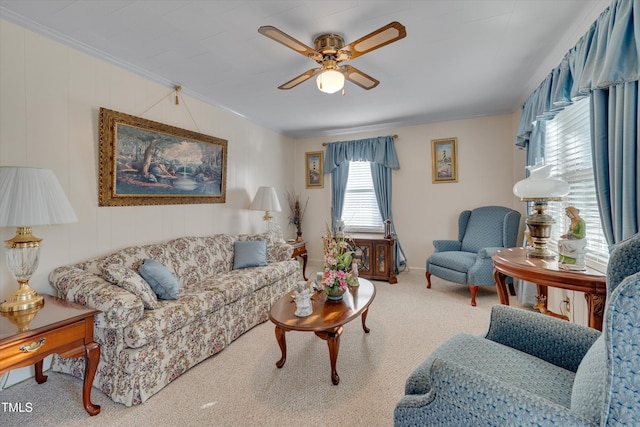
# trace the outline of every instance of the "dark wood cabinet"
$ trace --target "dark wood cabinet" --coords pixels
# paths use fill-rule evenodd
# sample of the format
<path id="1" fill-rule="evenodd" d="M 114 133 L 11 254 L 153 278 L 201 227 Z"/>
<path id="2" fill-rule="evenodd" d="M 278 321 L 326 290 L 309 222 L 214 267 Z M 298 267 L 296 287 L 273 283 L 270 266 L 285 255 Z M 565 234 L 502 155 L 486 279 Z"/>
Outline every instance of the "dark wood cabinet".
<path id="1" fill-rule="evenodd" d="M 353 258 L 357 263 L 359 276 L 364 278 L 376 280 L 385 280 L 392 284 L 397 283 L 395 267 L 395 238 L 391 238 L 385 239 L 382 234 L 354 234 L 349 236 L 349 240 L 351 244 L 351 250 L 354 251 Z"/>

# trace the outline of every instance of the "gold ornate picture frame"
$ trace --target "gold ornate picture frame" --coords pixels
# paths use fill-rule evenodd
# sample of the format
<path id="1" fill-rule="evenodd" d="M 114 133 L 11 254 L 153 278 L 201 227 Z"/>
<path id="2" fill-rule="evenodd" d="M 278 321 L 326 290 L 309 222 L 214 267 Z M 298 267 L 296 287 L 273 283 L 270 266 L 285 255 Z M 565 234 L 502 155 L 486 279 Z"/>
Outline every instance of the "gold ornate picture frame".
<path id="1" fill-rule="evenodd" d="M 324 167 L 323 160 L 324 152 L 320 151 L 315 152 L 305 152 L 306 168 L 306 188 L 324 188 Z"/>
<path id="2" fill-rule="evenodd" d="M 444 139 L 431 140 L 432 173 L 432 183 L 454 183 L 458 181 L 457 142 L 457 138 L 448 138 Z"/>
<path id="3" fill-rule="evenodd" d="M 100 108 L 99 124 L 99 206 L 123 206 L 146 205 L 223 203 L 226 199 L 227 141 L 219 138 L 198 133 L 104 108 Z"/>

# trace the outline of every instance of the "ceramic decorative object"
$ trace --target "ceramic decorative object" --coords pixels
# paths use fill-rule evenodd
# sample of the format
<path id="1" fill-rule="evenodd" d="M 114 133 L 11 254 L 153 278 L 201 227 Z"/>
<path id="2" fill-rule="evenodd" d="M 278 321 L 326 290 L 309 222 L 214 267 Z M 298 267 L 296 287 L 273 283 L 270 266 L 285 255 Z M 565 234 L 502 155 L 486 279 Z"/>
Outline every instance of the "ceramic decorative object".
<path id="1" fill-rule="evenodd" d="M 306 286 L 306 282 L 302 281 L 298 283 L 297 289 L 294 295 L 295 297 L 296 310 L 294 314 L 299 317 L 304 317 L 308 316 L 313 313 L 313 308 L 311 300 L 311 294 Z"/>

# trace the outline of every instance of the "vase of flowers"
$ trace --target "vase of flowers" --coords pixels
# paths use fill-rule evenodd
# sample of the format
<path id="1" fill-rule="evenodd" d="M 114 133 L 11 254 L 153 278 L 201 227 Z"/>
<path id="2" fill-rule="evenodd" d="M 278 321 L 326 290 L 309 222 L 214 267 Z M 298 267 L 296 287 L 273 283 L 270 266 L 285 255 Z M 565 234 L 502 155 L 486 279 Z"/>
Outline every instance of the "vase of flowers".
<path id="1" fill-rule="evenodd" d="M 297 236 L 296 241 L 301 242 L 302 240 L 302 220 L 308 204 L 309 198 L 305 203 L 303 207 L 301 203 L 299 195 L 292 191 L 288 191 L 287 196 L 288 201 L 291 212 L 289 216 L 289 223 L 296 227 L 296 232 Z"/>
<path id="2" fill-rule="evenodd" d="M 327 231 L 325 236 L 323 236 L 324 256 L 324 270 L 322 278 L 322 284 L 328 300 L 341 300 L 348 287 L 353 285 L 357 282 L 357 278 L 350 269 L 352 264 L 352 257 L 353 251 L 349 250 L 349 246 L 347 240 L 343 234 L 335 235 L 327 225 Z"/>

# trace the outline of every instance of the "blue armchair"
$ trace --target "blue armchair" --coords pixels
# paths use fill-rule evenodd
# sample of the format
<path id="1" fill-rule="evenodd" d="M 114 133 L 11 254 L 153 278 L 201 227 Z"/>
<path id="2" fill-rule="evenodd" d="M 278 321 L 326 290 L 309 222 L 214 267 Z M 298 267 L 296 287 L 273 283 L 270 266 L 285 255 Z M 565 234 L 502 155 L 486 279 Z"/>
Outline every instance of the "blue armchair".
<path id="1" fill-rule="evenodd" d="M 493 263 L 491 257 L 497 250 L 515 246 L 519 229 L 521 214 L 517 211 L 505 207 L 495 206 L 488 206 L 464 211 L 460 214 L 458 221 L 458 240 L 434 240 L 435 251 L 426 261 L 426 270 L 427 288 L 431 288 L 431 274 L 448 281 L 468 285 L 471 295 L 471 305 L 476 307 L 476 297 L 479 286 L 495 286 L 493 275 Z"/>
<path id="2" fill-rule="evenodd" d="M 444 343 L 413 372 L 406 381 L 405 396 L 395 405 L 394 426 L 505 426 L 509 425 L 528 426 L 605 426 L 638 425 L 640 412 L 640 233 L 616 246 L 612 251 L 607 274 L 607 297 L 602 332 L 530 311 L 499 305 L 493 307 L 489 329 L 485 336 L 456 335 Z"/>

